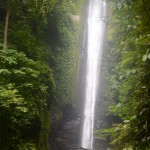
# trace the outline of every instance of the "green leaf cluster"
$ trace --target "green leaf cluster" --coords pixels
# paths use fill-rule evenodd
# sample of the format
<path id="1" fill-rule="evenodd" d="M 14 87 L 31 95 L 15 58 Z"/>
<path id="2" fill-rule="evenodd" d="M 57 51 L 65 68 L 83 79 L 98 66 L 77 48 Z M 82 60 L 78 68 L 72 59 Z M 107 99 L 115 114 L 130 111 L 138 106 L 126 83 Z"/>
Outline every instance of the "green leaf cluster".
<path id="1" fill-rule="evenodd" d="M 31 129 L 36 120 L 37 120 L 39 128 L 46 130 L 50 129 L 45 127 L 42 122 L 48 117 L 44 118 L 47 108 L 47 100 L 50 94 L 49 93 L 54 91 L 54 84 L 52 70 L 51 72 L 50 68 L 40 62 L 33 61 L 32 59 L 27 58 L 23 52 L 17 52 L 16 50 L 8 49 L 0 49 L 0 123 L 1 121 L 0 128 L 0 137 L 1 141 L 0 146 L 4 149 L 10 148 L 15 149 L 16 144 L 16 140 L 18 145 L 26 141 L 28 137 L 27 135 L 22 135 L 31 130 Z M 32 132 L 32 136 L 37 138 L 35 139 L 30 137 L 35 145 L 38 140 L 38 135 L 40 131 L 38 128 L 37 133 Z"/>
<path id="2" fill-rule="evenodd" d="M 3 43 L 3 35 L 5 29 L 7 35 L 6 50 L 1 49 L 4 45 L 0 44 L 0 101 L 0 122 L 4 122 L 0 126 L 0 147 L 4 150 L 15 149 L 13 150 L 31 149 L 48 150 L 48 135 L 50 131 L 51 123 L 50 124 L 51 118 L 60 113 L 65 104 L 72 103 L 76 61 L 78 51 L 79 39 L 79 20 L 77 21 L 73 20 L 73 16 L 79 17 L 82 0 L 64 0 L 60 1 L 56 0 L 6 0 L 8 1 L 2 0 L 0 7 L 0 43 Z M 5 14 L 9 14 L 8 23 L 8 27 L 4 26 L 7 15 Z"/>
<path id="3" fill-rule="evenodd" d="M 108 23 L 108 27 L 110 31 L 111 35 L 108 40 L 107 45 L 106 51 L 104 55 L 104 68 L 106 85 L 105 98 L 107 102 L 107 106 L 109 107 L 109 113 L 119 117 L 122 121 L 114 124 L 108 132 L 112 137 L 111 141 L 112 147 L 116 150 L 132 149 L 141 150 L 150 148 L 150 117 L 149 119 L 150 113 L 150 81 L 149 83 L 150 75 L 150 69 L 149 50 L 150 46 L 149 43 L 150 25 L 149 27 L 150 22 L 148 18 L 150 17 L 150 7 L 148 0 L 141 1 L 143 0 L 130 1 L 122 1 L 121 5 L 122 6 L 118 7 L 118 1 L 111 3 L 113 6 L 113 12 L 111 22 Z"/>

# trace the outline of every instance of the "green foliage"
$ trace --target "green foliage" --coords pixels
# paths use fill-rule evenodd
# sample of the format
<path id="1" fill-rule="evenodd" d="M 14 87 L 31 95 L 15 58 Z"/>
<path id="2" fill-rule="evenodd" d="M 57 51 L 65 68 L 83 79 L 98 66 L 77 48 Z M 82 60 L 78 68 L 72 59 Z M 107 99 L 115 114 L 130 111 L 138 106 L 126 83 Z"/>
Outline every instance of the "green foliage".
<path id="1" fill-rule="evenodd" d="M 4 122 L 0 126 L 0 147 L 4 150 L 14 149 L 19 150 L 37 149 L 42 150 L 48 150 L 48 135 L 50 131 L 50 120 L 51 116 L 49 112 L 52 108 L 56 109 L 61 112 L 61 108 L 67 103 L 71 103 L 72 99 L 72 89 L 75 65 L 75 58 L 79 37 L 79 24 L 72 19 L 72 15 L 76 15 L 79 14 L 80 5 L 82 0 L 75 1 L 71 0 L 67 1 L 65 0 L 61 1 L 55 0 L 23 0 L 19 1 L 9 0 L 2 0 L 0 7 L 0 14 L 2 14 L 0 18 L 0 31 L 1 35 L 0 38 L 1 44 L 3 41 L 3 34 L 6 12 L 9 7 L 10 16 L 8 30 L 8 49 L 2 51 L 2 45 L 0 45 L 0 97 L 0 122 Z"/>
<path id="2" fill-rule="evenodd" d="M 71 0 L 66 2 L 65 1 L 60 4 L 62 5 L 57 5 L 53 12 L 53 14 L 49 17 L 49 21 L 50 23 L 48 29 L 50 33 L 51 35 L 52 33 L 52 40 L 50 36 L 50 43 L 53 45 L 54 49 L 52 49 L 53 54 L 52 61 L 55 77 L 56 82 L 56 86 L 55 99 L 56 99 L 55 103 L 58 107 L 62 108 L 65 104 L 72 103 L 73 95 L 73 89 L 75 73 L 74 74 L 75 66 L 76 52 L 78 51 L 79 39 L 79 23 L 78 21 L 74 21 L 72 18 L 73 15 L 78 15 L 81 6 L 78 4 L 81 4 L 82 0 L 75 1 L 75 2 Z"/>
<path id="3" fill-rule="evenodd" d="M 105 63 L 104 65 L 106 74 L 105 79 L 107 83 L 106 97 L 105 98 L 109 103 L 109 113 L 116 115 L 123 121 L 113 125 L 109 133 L 111 133 L 112 137 L 111 143 L 115 149 L 121 150 L 128 149 L 132 149 L 141 150 L 150 148 L 150 126 L 148 122 L 150 122 L 150 118 L 148 117 L 150 114 L 150 84 L 149 80 L 150 76 L 149 59 L 149 37 L 150 31 L 148 18 L 150 13 L 149 6 L 145 6 L 150 2 L 146 1 L 137 0 L 139 1 L 122 1 L 121 7 L 116 7 L 112 16 L 112 20 L 108 27 L 112 30 L 112 38 L 108 40 L 107 48 L 105 54 Z"/>
<path id="4" fill-rule="evenodd" d="M 101 130 L 97 130 L 95 133 L 95 137 L 94 138 L 102 139 L 102 140 L 106 138 L 106 137 L 110 135 L 111 132 L 112 134 L 111 129 L 99 129 Z"/>
<path id="5" fill-rule="evenodd" d="M 1 48 L 0 53 L 0 84 L 1 82 L 0 91 L 0 122 L 2 122 L 0 128 L 1 142 L 0 144 L 3 149 L 7 149 L 6 147 L 11 145 L 12 150 L 13 149 L 23 142 L 22 140 L 26 140 L 25 137 L 22 139 L 23 134 L 29 131 L 32 126 L 33 122 L 35 119 L 39 121 L 39 125 L 38 125 L 41 129 L 41 134 L 43 130 L 48 132 L 49 128 L 42 123 L 49 116 L 46 116 L 47 99 L 49 95 L 48 93 L 49 91 L 53 92 L 54 88 L 54 84 L 52 71 L 46 66 L 40 62 L 36 62 L 31 59 L 27 58 L 24 53 L 15 51 L 17 50 L 8 49 L 2 50 Z M 37 136 L 38 138 L 39 130 L 37 134 L 33 132 L 33 137 L 37 135 L 36 139 L 30 139 L 35 140 L 35 144 L 38 140 Z M 16 142 L 17 140 L 17 144 L 16 146 Z"/>

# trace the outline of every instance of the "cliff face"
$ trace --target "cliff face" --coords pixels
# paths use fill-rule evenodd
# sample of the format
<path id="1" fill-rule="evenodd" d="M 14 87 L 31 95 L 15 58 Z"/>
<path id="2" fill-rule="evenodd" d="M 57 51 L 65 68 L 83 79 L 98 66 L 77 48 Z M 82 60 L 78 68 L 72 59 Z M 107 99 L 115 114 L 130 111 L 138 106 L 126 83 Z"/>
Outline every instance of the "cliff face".
<path id="1" fill-rule="evenodd" d="M 80 144 L 80 128 L 81 124 L 79 115 L 75 109 L 70 105 L 66 105 L 63 111 L 63 115 L 61 120 L 59 121 L 55 121 L 53 122 L 53 126 L 52 131 L 49 138 L 51 150 L 71 150 L 75 149 L 78 150 L 82 150 L 84 149 L 79 146 Z"/>

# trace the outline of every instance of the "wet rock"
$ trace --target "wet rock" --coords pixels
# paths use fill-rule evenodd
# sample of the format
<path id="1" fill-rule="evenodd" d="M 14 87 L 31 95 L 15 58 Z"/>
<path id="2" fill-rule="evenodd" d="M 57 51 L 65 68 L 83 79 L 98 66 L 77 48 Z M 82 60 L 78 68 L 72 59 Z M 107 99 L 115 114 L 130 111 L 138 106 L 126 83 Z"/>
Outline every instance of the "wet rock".
<path id="1" fill-rule="evenodd" d="M 73 108 L 71 104 L 67 104 L 64 108 L 63 110 L 62 121 L 65 122 L 66 122 L 78 119 L 79 117 L 79 115 L 75 109 L 76 108 Z"/>
<path id="2" fill-rule="evenodd" d="M 56 122 L 57 121 L 53 122 L 52 128 L 54 126 L 56 127 L 53 128 L 50 136 L 50 145 L 52 150 L 74 150 L 72 149 L 81 150 L 85 150 L 79 146 L 80 144 L 80 125 L 81 125 L 80 121 L 80 117 L 76 110 L 70 105 L 66 105 L 63 112 L 62 120 L 58 123 Z M 56 124 L 58 126 L 55 126 Z"/>

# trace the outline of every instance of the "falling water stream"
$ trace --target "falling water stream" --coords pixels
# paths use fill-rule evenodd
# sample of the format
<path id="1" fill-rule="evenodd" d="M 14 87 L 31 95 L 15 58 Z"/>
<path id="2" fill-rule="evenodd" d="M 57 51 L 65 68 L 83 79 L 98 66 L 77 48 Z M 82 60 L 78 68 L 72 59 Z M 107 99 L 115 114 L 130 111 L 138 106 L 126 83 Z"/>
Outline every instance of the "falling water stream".
<path id="1" fill-rule="evenodd" d="M 86 54 L 86 55 L 82 56 L 87 58 L 81 58 L 85 60 L 84 63 L 85 63 L 84 74 L 85 88 L 83 91 L 84 108 L 83 115 L 83 124 L 81 142 L 82 147 L 88 149 L 93 149 L 93 137 L 94 119 L 94 115 L 95 103 L 98 96 L 98 91 L 100 80 L 100 70 L 102 54 L 103 49 L 104 37 L 105 23 L 104 19 L 106 15 L 106 2 L 102 0 L 89 0 L 89 3 L 87 9 L 86 23 L 84 31 L 85 31 L 84 36 L 83 45 L 84 43 L 84 50 Z"/>

